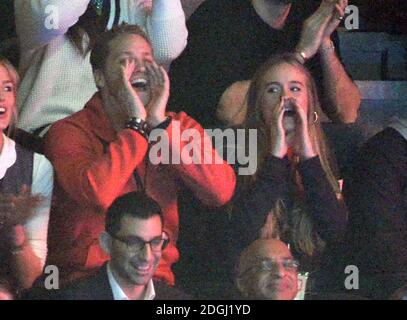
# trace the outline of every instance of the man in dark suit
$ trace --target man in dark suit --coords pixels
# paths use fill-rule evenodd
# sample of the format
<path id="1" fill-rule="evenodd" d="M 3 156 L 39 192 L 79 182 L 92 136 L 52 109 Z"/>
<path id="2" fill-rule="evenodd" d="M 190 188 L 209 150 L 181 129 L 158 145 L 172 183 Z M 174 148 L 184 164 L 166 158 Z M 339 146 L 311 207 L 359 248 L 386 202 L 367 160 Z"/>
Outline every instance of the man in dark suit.
<path id="1" fill-rule="evenodd" d="M 183 293 L 163 282 L 152 279 L 160 260 L 163 251 L 168 243 L 168 236 L 163 229 L 161 209 L 156 202 L 141 192 L 130 192 L 116 199 L 107 211 L 104 230 L 99 237 L 101 248 L 110 255 L 110 260 L 92 276 L 71 283 L 62 289 L 49 291 L 45 296 L 43 294 L 30 296 L 27 298 L 46 298 L 54 300 L 167 300 L 178 300 L 189 299 Z"/>
<path id="2" fill-rule="evenodd" d="M 53 300 L 120 300 L 115 298 L 107 274 L 107 263 L 94 275 L 76 282 L 60 290 L 56 290 L 48 297 Z M 175 288 L 170 286 L 162 281 L 154 281 L 154 288 L 155 296 L 144 297 L 156 300 L 188 300 L 192 298 Z M 121 300 L 126 300 L 124 296 Z"/>

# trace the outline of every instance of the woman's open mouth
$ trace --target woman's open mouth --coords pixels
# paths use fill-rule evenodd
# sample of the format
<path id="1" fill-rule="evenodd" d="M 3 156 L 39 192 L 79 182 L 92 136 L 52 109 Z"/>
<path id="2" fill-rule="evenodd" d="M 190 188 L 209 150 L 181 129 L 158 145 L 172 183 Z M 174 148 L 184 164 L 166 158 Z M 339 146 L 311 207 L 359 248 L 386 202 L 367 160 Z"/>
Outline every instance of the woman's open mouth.
<path id="1" fill-rule="evenodd" d="M 292 117 L 296 116 L 296 112 L 293 110 L 285 110 L 284 112 L 284 116 L 290 116 Z"/>
<path id="2" fill-rule="evenodd" d="M 289 104 L 289 105 L 284 107 L 284 116 L 289 116 L 294 117 L 296 115 L 296 111 L 294 110 L 293 106 Z"/>

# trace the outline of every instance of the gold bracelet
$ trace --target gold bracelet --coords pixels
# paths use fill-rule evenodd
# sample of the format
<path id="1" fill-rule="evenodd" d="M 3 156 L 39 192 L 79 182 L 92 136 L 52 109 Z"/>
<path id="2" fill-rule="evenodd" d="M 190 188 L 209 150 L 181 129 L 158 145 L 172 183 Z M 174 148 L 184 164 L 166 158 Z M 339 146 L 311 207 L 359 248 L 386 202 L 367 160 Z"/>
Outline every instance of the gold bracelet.
<path id="1" fill-rule="evenodd" d="M 295 54 L 297 58 L 298 62 L 304 65 L 307 59 L 305 52 L 301 51 L 295 51 Z"/>
<path id="2" fill-rule="evenodd" d="M 307 57 L 305 53 L 306 52 L 301 51 L 300 53 L 299 51 L 300 56 L 303 58 L 304 62 L 305 63 L 307 59 Z"/>

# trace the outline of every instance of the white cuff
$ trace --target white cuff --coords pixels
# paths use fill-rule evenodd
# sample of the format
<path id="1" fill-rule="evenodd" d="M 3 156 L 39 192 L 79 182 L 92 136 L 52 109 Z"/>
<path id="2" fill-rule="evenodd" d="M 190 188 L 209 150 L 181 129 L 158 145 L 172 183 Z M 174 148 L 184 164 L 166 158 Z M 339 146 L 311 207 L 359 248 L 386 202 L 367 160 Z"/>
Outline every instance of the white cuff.
<path id="1" fill-rule="evenodd" d="M 153 1 L 152 12 L 152 19 L 156 19 L 160 20 L 169 19 L 175 17 L 184 15 L 184 13 L 180 0 L 155 0 Z"/>

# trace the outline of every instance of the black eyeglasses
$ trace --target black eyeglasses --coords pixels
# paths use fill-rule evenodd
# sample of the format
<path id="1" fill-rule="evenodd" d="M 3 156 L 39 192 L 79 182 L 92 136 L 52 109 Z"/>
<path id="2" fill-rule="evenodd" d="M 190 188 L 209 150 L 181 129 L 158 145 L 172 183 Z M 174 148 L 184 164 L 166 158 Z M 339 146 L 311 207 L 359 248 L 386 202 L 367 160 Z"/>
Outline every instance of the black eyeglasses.
<path id="1" fill-rule="evenodd" d="M 164 232 L 163 232 L 161 237 L 157 237 L 149 241 L 145 241 L 142 239 L 136 236 L 121 237 L 116 235 L 112 235 L 110 234 L 111 237 L 125 244 L 128 250 L 132 251 L 133 252 L 138 252 L 144 249 L 146 244 L 149 244 L 152 251 L 155 252 L 159 252 L 165 249 L 169 243 L 169 239 L 168 235 Z"/>

